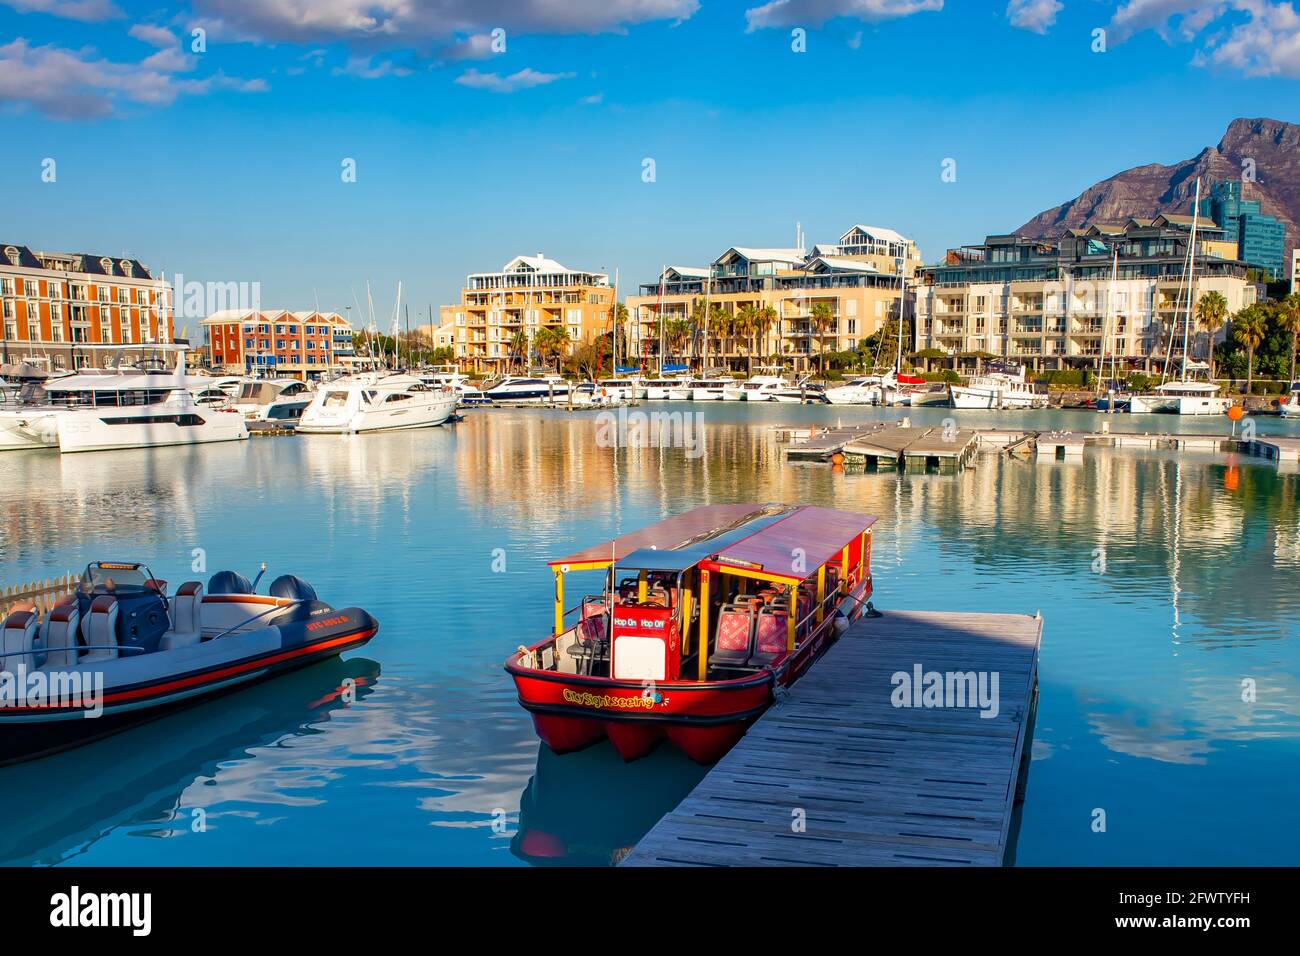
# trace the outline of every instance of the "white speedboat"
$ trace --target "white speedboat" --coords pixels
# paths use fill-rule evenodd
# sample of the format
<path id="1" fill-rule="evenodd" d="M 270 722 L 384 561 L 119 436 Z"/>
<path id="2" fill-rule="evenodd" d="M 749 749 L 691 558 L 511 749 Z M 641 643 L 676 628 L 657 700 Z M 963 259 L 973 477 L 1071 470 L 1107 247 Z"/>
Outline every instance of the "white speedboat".
<path id="1" fill-rule="evenodd" d="M 1132 394 L 1129 404 L 1129 413 L 1140 414 L 1223 415 L 1232 404 L 1232 399 L 1221 395 L 1219 386 L 1210 382 L 1184 381 L 1173 381 L 1157 386 L 1153 393 Z"/>
<path id="2" fill-rule="evenodd" d="M 557 402 L 563 402 L 567 400 L 570 388 L 569 383 L 556 374 L 535 377 L 517 376 L 506 376 L 483 389 L 482 395 L 495 404 L 511 404 Z"/>
<path id="3" fill-rule="evenodd" d="M 401 374 L 370 374 L 337 381 L 320 387 L 299 420 L 295 430 L 308 434 L 344 434 L 440 426 L 454 414 L 457 401 L 455 394 L 449 387 L 431 388 L 412 376 Z"/>
<path id="4" fill-rule="evenodd" d="M 806 379 L 796 384 L 787 383 L 783 388 L 772 391 L 770 400 L 780 403 L 793 404 L 824 404 L 828 402 L 825 386 L 811 383 Z"/>
<path id="5" fill-rule="evenodd" d="M 722 398 L 726 401 L 772 401 L 775 392 L 788 388 L 791 384 L 781 373 L 779 366 L 761 370 L 742 382 L 732 382 L 724 386 Z"/>
<path id="6" fill-rule="evenodd" d="M 1281 403 L 1280 409 L 1282 417 L 1287 418 L 1300 418 L 1300 383 L 1293 383 L 1288 399 Z"/>
<path id="7" fill-rule="evenodd" d="M 880 405 L 884 403 L 883 394 L 886 381 L 892 378 L 892 372 L 885 375 L 869 375 L 856 378 L 825 390 L 825 395 L 828 402 L 835 405 Z"/>
<path id="8" fill-rule="evenodd" d="M 693 379 L 689 384 L 689 398 L 694 401 L 719 401 L 723 399 L 724 389 L 734 384 L 734 380 L 727 378 Z"/>
<path id="9" fill-rule="evenodd" d="M 1013 370 L 990 371 L 986 374 L 972 377 L 966 385 L 952 385 L 950 390 L 953 407 L 967 409 L 992 409 L 996 410 L 1015 409 L 1044 408 L 1048 406 L 1049 396 L 1044 392 L 1038 391 L 1033 384 L 1025 380 L 1024 369 L 1021 365 Z"/>
<path id="10" fill-rule="evenodd" d="M 266 407 L 281 400 L 287 400 L 302 396 L 305 400 L 310 401 L 310 387 L 305 383 L 295 379 L 254 379 L 242 383 L 230 403 L 230 407 L 244 415 L 246 419 L 262 419 Z"/>

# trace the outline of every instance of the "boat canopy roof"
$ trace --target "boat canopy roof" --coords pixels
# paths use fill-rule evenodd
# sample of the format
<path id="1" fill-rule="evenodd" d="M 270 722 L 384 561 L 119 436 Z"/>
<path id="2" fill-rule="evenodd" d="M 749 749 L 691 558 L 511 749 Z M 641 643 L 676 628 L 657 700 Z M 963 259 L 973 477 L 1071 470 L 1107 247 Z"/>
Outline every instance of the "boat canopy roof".
<path id="1" fill-rule="evenodd" d="M 559 571 L 605 568 L 614 562 L 620 570 L 680 572 L 696 566 L 718 572 L 740 573 L 778 582 L 794 583 L 808 578 L 820 566 L 834 559 L 877 522 L 877 517 L 805 505 L 757 504 L 706 505 L 669 518 L 639 530 L 550 562 Z"/>

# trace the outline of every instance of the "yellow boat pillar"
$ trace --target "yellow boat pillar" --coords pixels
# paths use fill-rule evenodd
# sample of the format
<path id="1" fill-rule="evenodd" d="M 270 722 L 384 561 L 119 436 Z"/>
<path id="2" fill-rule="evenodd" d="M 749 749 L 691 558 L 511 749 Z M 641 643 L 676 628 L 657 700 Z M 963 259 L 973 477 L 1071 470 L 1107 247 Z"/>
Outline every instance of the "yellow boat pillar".
<path id="1" fill-rule="evenodd" d="M 564 631 L 564 571 L 557 569 L 555 573 L 555 597 L 554 620 L 554 636 L 558 638 Z"/>
<path id="2" fill-rule="evenodd" d="M 706 570 L 701 570 L 700 577 L 699 653 L 698 660 L 698 680 L 703 681 L 707 680 L 708 662 L 708 651 L 710 595 L 710 573 Z"/>
<path id="3" fill-rule="evenodd" d="M 638 603 L 646 603 L 648 596 L 648 572 L 642 569 L 638 576 Z"/>
<path id="4" fill-rule="evenodd" d="M 797 611 L 798 605 L 798 587 L 791 584 L 790 591 L 788 620 L 787 625 L 787 651 L 791 652 L 795 651 L 796 641 Z"/>
<path id="5" fill-rule="evenodd" d="M 817 598 L 816 621 L 819 625 L 824 620 L 825 587 L 826 569 L 824 565 L 818 568 L 817 577 Z"/>

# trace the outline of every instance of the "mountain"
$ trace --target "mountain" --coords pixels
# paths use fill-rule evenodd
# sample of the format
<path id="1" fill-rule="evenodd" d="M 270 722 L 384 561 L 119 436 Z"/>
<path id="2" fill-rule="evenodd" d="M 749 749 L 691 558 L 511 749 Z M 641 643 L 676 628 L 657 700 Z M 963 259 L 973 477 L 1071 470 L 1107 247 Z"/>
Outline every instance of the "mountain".
<path id="1" fill-rule="evenodd" d="M 1130 217 L 1151 218 L 1164 212 L 1190 214 L 1198 175 L 1202 180 L 1202 196 L 1208 196 L 1210 185 L 1217 180 L 1242 179 L 1244 159 L 1254 160 L 1255 182 L 1246 184 L 1244 198 L 1261 200 L 1262 212 L 1275 216 L 1286 225 L 1287 258 L 1300 241 L 1300 125 L 1269 119 L 1238 119 L 1232 121 L 1217 147 L 1207 147 L 1195 157 L 1170 166 L 1156 164 L 1135 167 L 1089 187 L 1076 198 L 1036 216 L 1015 231 L 1026 236 L 1056 238 L 1068 228 L 1084 227 L 1096 222 L 1123 222 Z"/>

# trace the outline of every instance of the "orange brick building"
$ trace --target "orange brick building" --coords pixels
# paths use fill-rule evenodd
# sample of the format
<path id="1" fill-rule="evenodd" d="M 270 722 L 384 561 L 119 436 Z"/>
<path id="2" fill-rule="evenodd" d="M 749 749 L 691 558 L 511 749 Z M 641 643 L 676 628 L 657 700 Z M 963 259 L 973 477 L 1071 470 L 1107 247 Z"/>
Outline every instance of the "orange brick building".
<path id="1" fill-rule="evenodd" d="M 0 245 L 0 307 L 2 311 L 3 363 L 26 362 L 51 370 L 101 366 L 112 354 L 103 350 L 81 349 L 81 345 L 170 343 L 174 337 L 171 288 L 164 280 L 154 278 L 147 267 L 138 260 L 76 253 L 44 253 L 17 244 Z"/>
<path id="2" fill-rule="evenodd" d="M 211 314 L 201 322 L 207 333 L 208 360 L 211 368 L 233 374 L 257 374 L 269 377 L 292 377 L 305 380 L 319 378 L 324 372 L 340 370 L 344 358 L 353 355 L 353 330 L 349 322 L 337 313 L 277 310 L 222 310 Z"/>

